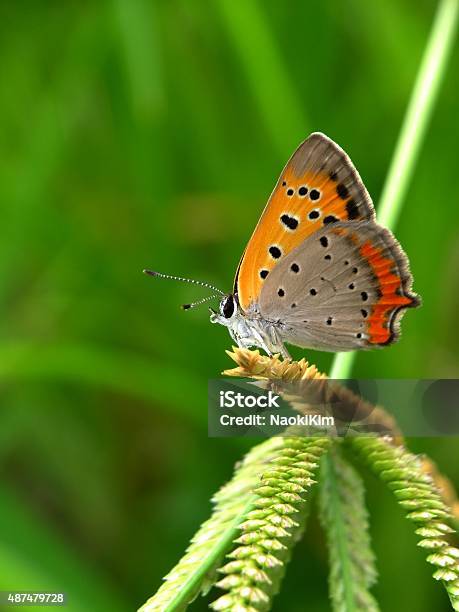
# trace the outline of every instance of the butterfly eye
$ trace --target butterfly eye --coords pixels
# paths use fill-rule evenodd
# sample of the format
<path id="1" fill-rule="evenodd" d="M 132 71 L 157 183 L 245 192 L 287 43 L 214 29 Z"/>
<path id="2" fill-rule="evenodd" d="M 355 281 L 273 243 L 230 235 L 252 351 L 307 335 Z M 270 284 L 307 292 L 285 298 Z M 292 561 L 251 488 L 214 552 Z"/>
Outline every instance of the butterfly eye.
<path id="1" fill-rule="evenodd" d="M 234 313 L 235 309 L 234 299 L 232 295 L 228 295 L 230 296 L 226 296 L 221 300 L 220 305 L 220 311 L 223 316 L 228 319 L 232 317 Z"/>

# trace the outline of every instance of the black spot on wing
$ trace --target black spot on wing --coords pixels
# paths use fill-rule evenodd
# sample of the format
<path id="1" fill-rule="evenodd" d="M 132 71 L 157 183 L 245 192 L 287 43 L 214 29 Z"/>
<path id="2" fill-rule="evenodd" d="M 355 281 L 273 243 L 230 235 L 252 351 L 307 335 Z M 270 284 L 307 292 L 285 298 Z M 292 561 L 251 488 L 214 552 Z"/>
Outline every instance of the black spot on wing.
<path id="1" fill-rule="evenodd" d="M 298 226 L 299 222 L 296 218 L 287 214 L 283 214 L 280 218 L 281 222 L 290 230 L 295 230 Z"/>
<path id="2" fill-rule="evenodd" d="M 319 190 L 315 189 L 312 189 L 309 194 L 310 199 L 313 201 L 320 199 L 321 194 Z"/>
<path id="3" fill-rule="evenodd" d="M 352 198 L 347 201 L 346 205 L 346 209 L 349 221 L 357 218 L 360 216 L 358 207 L 354 199 L 353 200 Z"/>
<path id="4" fill-rule="evenodd" d="M 279 259 L 281 257 L 282 253 L 279 247 L 274 245 L 271 245 L 268 250 L 269 250 L 270 255 L 275 259 Z"/>
<path id="5" fill-rule="evenodd" d="M 342 199 L 347 199 L 349 195 L 349 192 L 345 185 L 341 183 L 339 183 L 336 188 L 336 189 L 338 196 Z"/>

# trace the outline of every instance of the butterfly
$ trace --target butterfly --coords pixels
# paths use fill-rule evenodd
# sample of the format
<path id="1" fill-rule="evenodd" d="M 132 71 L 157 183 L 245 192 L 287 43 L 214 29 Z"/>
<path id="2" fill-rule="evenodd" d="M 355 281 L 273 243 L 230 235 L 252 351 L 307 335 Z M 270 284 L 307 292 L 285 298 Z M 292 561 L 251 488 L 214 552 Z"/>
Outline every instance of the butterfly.
<path id="1" fill-rule="evenodd" d="M 239 347 L 258 347 L 270 355 L 279 353 L 285 358 L 291 358 L 284 344 L 335 352 L 382 347 L 396 342 L 400 334 L 400 320 L 406 309 L 420 306 L 420 298 L 412 290 L 412 277 L 407 256 L 391 232 L 377 224 L 371 199 L 357 171 L 347 154 L 332 140 L 321 133 L 312 133 L 295 151 L 283 170 L 243 254 L 236 272 L 233 291 L 226 294 L 209 284 L 145 270 L 148 274 L 195 283 L 212 288 L 222 296 L 218 312 L 211 309 L 210 321 L 225 326 Z M 214 297 L 210 296 L 183 308 L 191 308 Z"/>

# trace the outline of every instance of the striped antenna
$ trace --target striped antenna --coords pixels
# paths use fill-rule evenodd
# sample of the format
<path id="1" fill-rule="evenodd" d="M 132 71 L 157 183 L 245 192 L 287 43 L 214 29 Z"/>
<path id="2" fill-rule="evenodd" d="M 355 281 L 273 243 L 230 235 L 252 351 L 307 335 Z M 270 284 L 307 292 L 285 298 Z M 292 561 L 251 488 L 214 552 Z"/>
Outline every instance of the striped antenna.
<path id="1" fill-rule="evenodd" d="M 203 282 L 198 280 L 190 279 L 166 274 L 146 269 L 142 273 L 155 277 L 179 281 L 193 284 L 208 288 L 214 291 L 218 294 L 223 296 L 226 295 L 224 292 L 209 283 Z M 205 299 L 211 299 L 210 297 Z M 216 297 L 215 295 L 211 297 Z M 197 301 L 196 305 L 199 303 Z M 191 306 L 190 304 L 186 306 Z"/>
<path id="2" fill-rule="evenodd" d="M 196 307 L 202 304 L 218 297 L 218 293 L 213 295 L 209 296 L 200 300 L 196 302 L 191 303 L 182 305 L 182 309 L 185 310 L 191 309 Z"/>

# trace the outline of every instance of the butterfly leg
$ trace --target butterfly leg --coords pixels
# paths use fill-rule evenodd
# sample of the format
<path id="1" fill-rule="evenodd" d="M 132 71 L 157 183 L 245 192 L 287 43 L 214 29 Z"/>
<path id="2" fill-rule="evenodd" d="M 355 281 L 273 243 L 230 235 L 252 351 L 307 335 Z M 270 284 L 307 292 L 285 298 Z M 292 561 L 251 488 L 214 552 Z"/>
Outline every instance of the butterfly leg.
<path id="1" fill-rule="evenodd" d="M 250 330 L 252 334 L 248 337 L 242 338 L 237 339 L 239 346 L 248 348 L 253 347 L 259 347 L 269 355 L 271 356 L 272 352 L 269 347 L 263 336 L 257 329 L 252 327 Z"/>
<path id="2" fill-rule="evenodd" d="M 280 346 L 281 348 L 281 352 L 280 350 L 282 357 L 286 360 L 292 360 L 292 358 L 285 346 L 286 345 L 282 344 Z"/>
<path id="3" fill-rule="evenodd" d="M 292 360 L 292 358 L 285 346 L 282 342 L 278 342 L 277 344 L 273 345 L 270 346 L 270 349 L 266 348 L 265 349 L 269 356 L 271 356 L 274 354 L 279 354 L 286 360 Z"/>
<path id="4" fill-rule="evenodd" d="M 248 348 L 255 347 L 260 348 L 271 357 L 275 354 L 280 354 L 284 359 L 288 360 L 292 359 L 288 351 L 282 342 L 278 339 L 273 343 L 268 336 L 260 333 L 255 329 L 251 329 L 253 335 L 249 338 L 239 336 L 230 332 L 233 338 L 237 343 L 240 348 Z"/>
<path id="5" fill-rule="evenodd" d="M 263 329 L 259 329 L 257 325 L 250 324 L 245 321 L 237 327 L 229 327 L 230 335 L 240 348 L 250 348 L 255 347 L 260 348 L 270 356 L 273 356 L 273 347 L 269 337 Z M 274 352 L 283 352 L 278 350 L 277 350 Z"/>
<path id="6" fill-rule="evenodd" d="M 279 333 L 274 325 L 270 324 L 269 326 L 264 329 L 263 333 L 266 343 L 269 347 L 268 354 L 272 355 L 274 353 L 280 353 L 283 358 L 287 360 L 291 360 L 292 359 L 281 338 Z"/>
<path id="7" fill-rule="evenodd" d="M 261 319 L 259 317 L 249 318 L 238 313 L 231 317 L 227 318 L 219 314 L 212 311 L 210 319 L 212 323 L 218 323 L 227 327 L 232 339 L 241 348 L 249 348 L 256 347 L 260 348 L 270 356 L 279 352 L 285 360 L 291 358 L 281 339 L 280 335 L 272 323 Z"/>
<path id="8" fill-rule="evenodd" d="M 291 356 L 281 340 L 277 331 L 273 325 L 266 326 L 258 322 L 258 325 L 254 326 L 251 329 L 253 337 L 257 340 L 257 346 L 261 347 L 270 357 L 274 354 L 280 353 L 283 358 L 287 360 L 291 360 Z"/>

